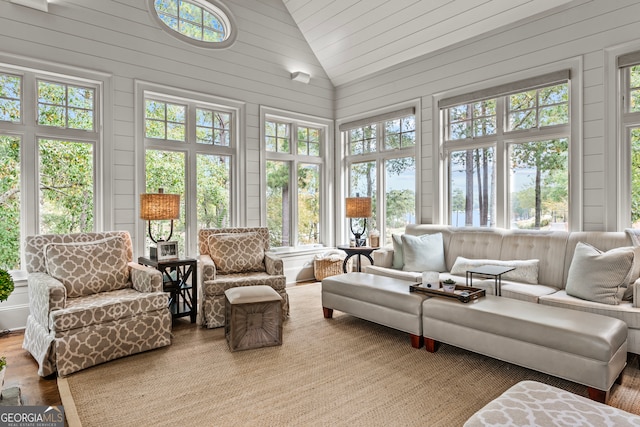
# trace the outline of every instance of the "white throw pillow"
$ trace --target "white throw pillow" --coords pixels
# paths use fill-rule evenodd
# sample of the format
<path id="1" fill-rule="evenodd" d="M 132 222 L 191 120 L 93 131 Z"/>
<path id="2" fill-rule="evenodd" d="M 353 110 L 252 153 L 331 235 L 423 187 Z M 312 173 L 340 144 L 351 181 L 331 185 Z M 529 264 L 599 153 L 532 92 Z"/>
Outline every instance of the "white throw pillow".
<path id="1" fill-rule="evenodd" d="M 446 271 L 446 267 L 444 255 L 443 237 L 441 233 L 435 233 L 418 236 L 414 236 L 405 234 L 401 236 L 404 262 L 403 270 L 416 272 L 431 271 L 436 271 L 441 272 Z"/>
<path id="2" fill-rule="evenodd" d="M 521 260 L 502 260 L 480 259 L 469 259 L 459 256 L 452 267 L 450 274 L 461 275 L 465 275 L 468 270 L 482 266 L 489 265 L 505 267 L 515 267 L 515 269 L 502 275 L 502 279 L 511 280 L 524 283 L 538 284 L 539 259 Z"/>
<path id="3" fill-rule="evenodd" d="M 403 251 L 401 235 L 397 234 L 392 234 L 393 252 L 393 259 L 392 268 L 400 270 L 403 269 L 404 263 Z"/>
<path id="4" fill-rule="evenodd" d="M 566 288 L 566 294 L 582 299 L 612 305 L 618 305 L 628 285 L 634 262 L 634 249 L 627 247 L 614 249 L 604 252 L 586 243 L 579 242 L 576 246 L 568 274 Z"/>

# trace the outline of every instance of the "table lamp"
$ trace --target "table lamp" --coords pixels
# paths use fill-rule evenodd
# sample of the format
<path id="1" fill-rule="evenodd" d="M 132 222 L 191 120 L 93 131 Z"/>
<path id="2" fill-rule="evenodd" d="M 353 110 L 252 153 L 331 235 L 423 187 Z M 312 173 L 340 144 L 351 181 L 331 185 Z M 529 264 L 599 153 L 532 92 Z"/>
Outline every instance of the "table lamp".
<path id="1" fill-rule="evenodd" d="M 366 239 L 361 238 L 364 233 L 366 232 L 367 218 L 371 217 L 372 213 L 372 201 L 370 197 L 360 197 L 357 193 L 356 197 L 352 197 L 346 198 L 346 217 L 350 219 L 350 225 L 351 231 L 355 238 L 356 247 L 364 246 Z M 363 218 L 363 225 L 360 231 L 354 231 L 353 220 L 355 218 Z"/>
<path id="2" fill-rule="evenodd" d="M 156 244 L 160 241 L 168 241 L 171 237 L 173 233 L 174 223 L 174 219 L 179 219 L 180 213 L 180 195 L 176 194 L 165 194 L 161 187 L 157 193 L 148 193 L 140 195 L 140 218 L 144 220 L 148 221 L 148 231 L 150 239 Z M 169 236 L 165 239 L 157 239 L 152 236 L 151 221 L 156 221 L 158 220 L 171 220 Z M 157 247 L 150 247 L 150 255 L 151 259 L 157 259 Z"/>

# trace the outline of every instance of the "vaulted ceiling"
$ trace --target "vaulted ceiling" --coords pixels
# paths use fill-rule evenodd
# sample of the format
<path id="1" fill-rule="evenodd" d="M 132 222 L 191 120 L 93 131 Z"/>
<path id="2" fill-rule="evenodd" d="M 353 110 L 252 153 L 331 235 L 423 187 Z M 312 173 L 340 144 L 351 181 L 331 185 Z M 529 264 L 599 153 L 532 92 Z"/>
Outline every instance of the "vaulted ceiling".
<path id="1" fill-rule="evenodd" d="M 479 36 L 485 33 L 546 12 L 575 0 L 283 0 L 287 8 L 334 85 L 342 85 L 397 64 Z"/>

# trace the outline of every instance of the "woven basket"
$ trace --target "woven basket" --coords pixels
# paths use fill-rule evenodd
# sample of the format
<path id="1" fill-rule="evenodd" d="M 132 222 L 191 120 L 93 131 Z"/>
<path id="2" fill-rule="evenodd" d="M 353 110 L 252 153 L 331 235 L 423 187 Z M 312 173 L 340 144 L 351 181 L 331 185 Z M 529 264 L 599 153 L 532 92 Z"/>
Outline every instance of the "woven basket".
<path id="1" fill-rule="evenodd" d="M 331 258 L 314 259 L 314 275 L 316 280 L 320 281 L 327 277 L 336 275 L 343 274 L 343 263 L 344 259 L 336 259 L 336 256 Z M 347 271 L 351 271 L 352 267 L 352 258 L 347 263 Z"/>

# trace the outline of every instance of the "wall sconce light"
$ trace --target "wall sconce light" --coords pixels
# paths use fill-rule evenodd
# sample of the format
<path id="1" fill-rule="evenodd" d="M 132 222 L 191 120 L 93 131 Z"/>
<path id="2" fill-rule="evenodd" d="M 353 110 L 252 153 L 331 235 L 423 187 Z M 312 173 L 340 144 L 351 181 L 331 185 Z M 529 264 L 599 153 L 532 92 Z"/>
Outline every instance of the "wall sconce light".
<path id="1" fill-rule="evenodd" d="M 362 236 L 366 231 L 367 218 L 371 217 L 372 213 L 372 199 L 369 197 L 359 197 L 359 194 L 356 194 L 356 197 L 352 197 L 346 198 L 346 217 L 350 219 L 350 225 L 351 231 L 355 238 L 355 243 L 356 247 L 364 246 L 367 238 L 363 239 Z M 363 218 L 363 226 L 361 231 L 354 231 L 353 224 L 353 218 Z"/>
<path id="2" fill-rule="evenodd" d="M 306 84 L 308 84 L 310 80 L 310 74 L 299 71 L 291 73 L 291 79 L 294 81 L 300 82 Z"/>
<path id="3" fill-rule="evenodd" d="M 176 194 L 165 194 L 161 187 L 157 193 L 152 193 L 140 194 L 140 218 L 148 221 L 148 231 L 150 239 L 155 243 L 165 241 L 169 241 L 173 233 L 174 223 L 174 219 L 179 219 L 180 213 L 180 195 Z M 169 236 L 165 239 L 161 238 L 157 239 L 153 237 L 151 227 L 151 220 L 171 220 L 171 226 Z M 150 247 L 150 255 L 151 259 L 156 259 L 157 255 L 157 247 Z"/>
<path id="4" fill-rule="evenodd" d="M 12 3 L 47 12 L 48 12 L 48 0 L 8 0 Z"/>

